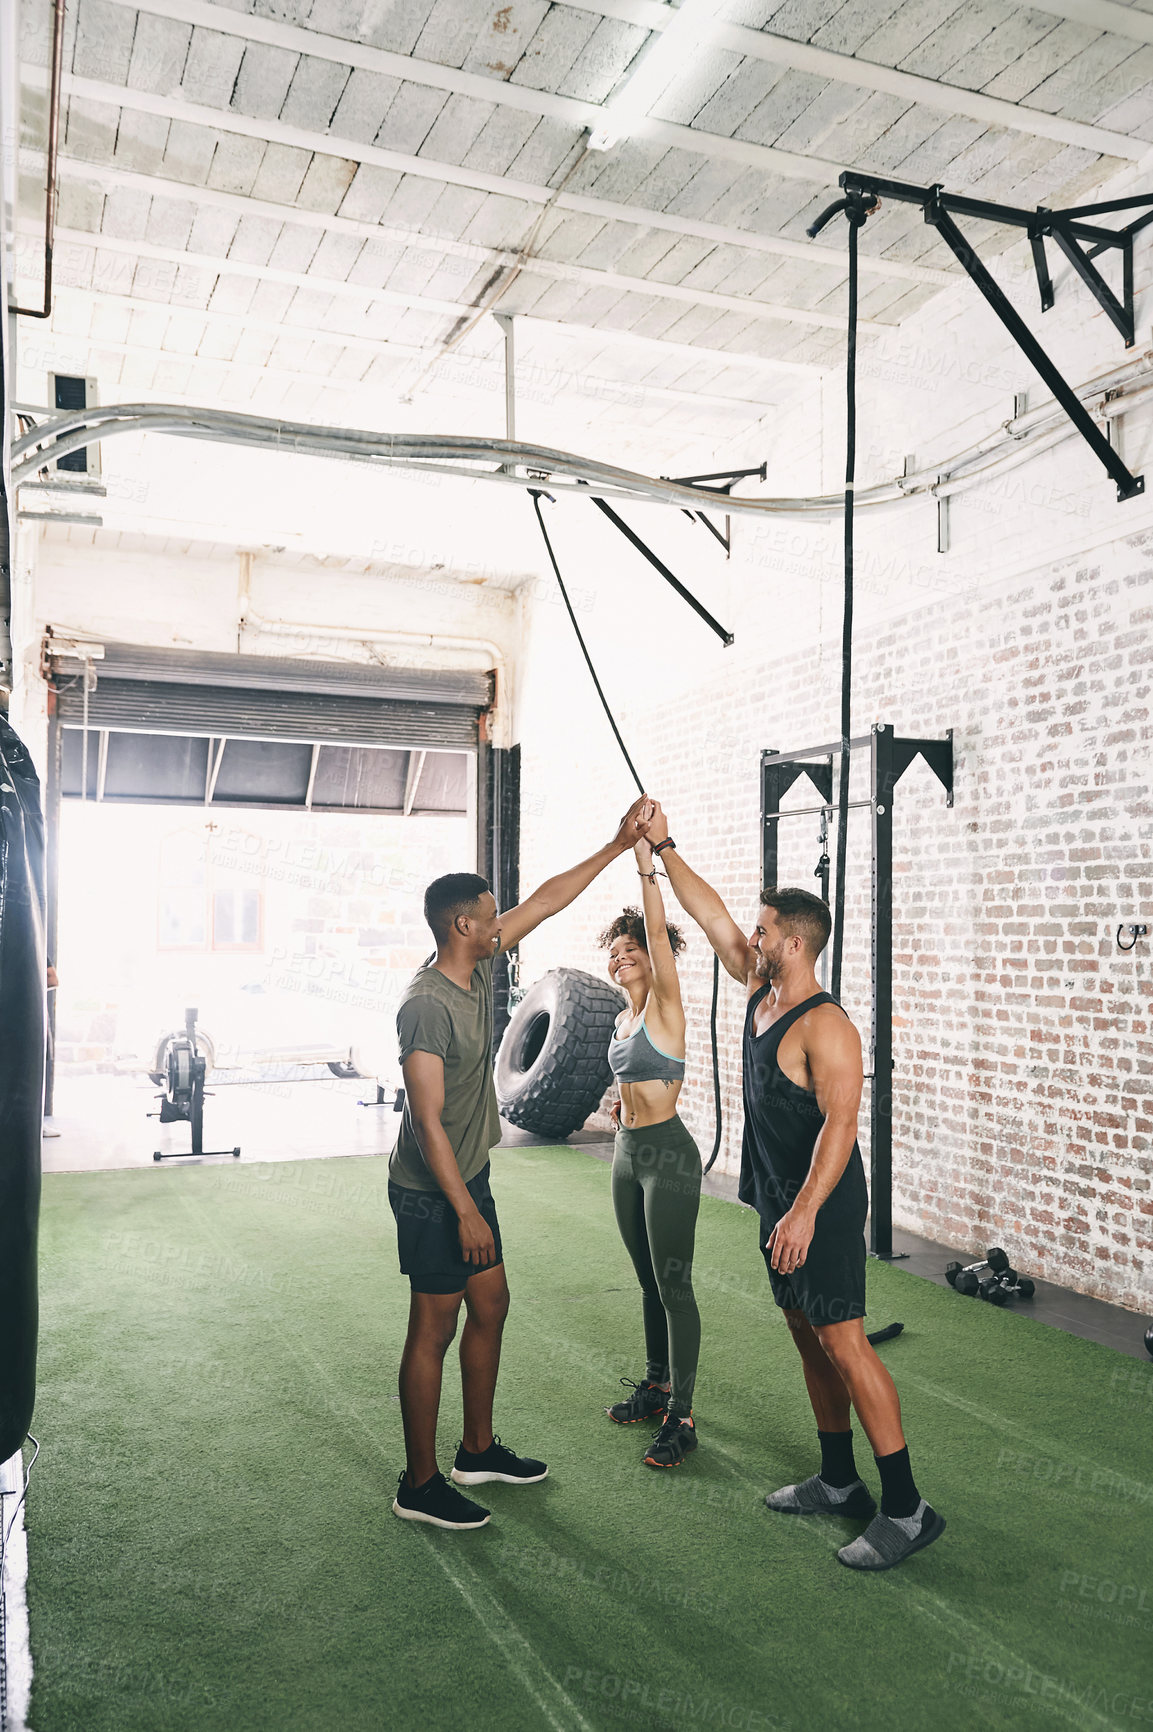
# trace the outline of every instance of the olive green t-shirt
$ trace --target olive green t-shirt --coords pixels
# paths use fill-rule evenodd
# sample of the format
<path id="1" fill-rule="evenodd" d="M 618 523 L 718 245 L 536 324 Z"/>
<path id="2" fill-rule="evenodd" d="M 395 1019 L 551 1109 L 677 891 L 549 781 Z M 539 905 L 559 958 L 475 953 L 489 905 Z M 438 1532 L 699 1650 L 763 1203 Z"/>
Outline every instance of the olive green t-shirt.
<path id="1" fill-rule="evenodd" d="M 446 1094 L 440 1119 L 454 1152 L 462 1179 L 467 1183 L 484 1169 L 492 1147 L 500 1141 L 501 1130 L 492 1069 L 493 993 L 492 957 L 477 962 L 467 991 L 433 967 L 422 968 L 407 986 L 396 1015 L 401 1063 L 417 1049 L 443 1058 Z M 423 1192 L 440 1189 L 421 1153 L 406 1097 L 397 1144 L 389 1165 L 389 1177 L 395 1184 Z"/>

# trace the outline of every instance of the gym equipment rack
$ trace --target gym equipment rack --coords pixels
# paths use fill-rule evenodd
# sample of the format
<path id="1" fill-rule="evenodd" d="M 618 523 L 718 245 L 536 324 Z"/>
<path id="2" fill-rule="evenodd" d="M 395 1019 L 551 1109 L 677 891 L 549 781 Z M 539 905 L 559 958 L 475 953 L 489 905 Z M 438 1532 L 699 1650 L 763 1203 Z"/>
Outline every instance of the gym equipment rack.
<path id="1" fill-rule="evenodd" d="M 870 1132 L 870 1253 L 889 1261 L 905 1255 L 892 1250 L 893 908 L 893 810 L 896 785 L 915 758 L 922 757 L 945 788 L 947 806 L 953 807 L 953 730 L 942 739 L 896 737 L 891 724 L 878 723 L 869 734 L 848 740 L 849 752 L 869 750 L 871 780 L 869 798 L 847 803 L 871 808 L 872 858 L 871 880 L 872 974 Z M 761 758 L 762 880 L 766 887 L 778 886 L 778 823 L 784 817 L 839 813 L 839 799 L 834 798 L 834 760 L 842 751 L 841 741 L 784 752 L 765 750 Z M 820 796 L 821 805 L 781 810 L 781 799 L 802 775 L 808 776 Z"/>

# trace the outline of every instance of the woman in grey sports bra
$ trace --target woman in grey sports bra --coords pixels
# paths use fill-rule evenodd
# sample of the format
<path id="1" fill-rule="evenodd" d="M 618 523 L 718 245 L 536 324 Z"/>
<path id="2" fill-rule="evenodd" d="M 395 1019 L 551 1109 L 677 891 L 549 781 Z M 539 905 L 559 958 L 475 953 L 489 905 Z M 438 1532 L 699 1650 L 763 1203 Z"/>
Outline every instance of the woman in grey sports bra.
<path id="1" fill-rule="evenodd" d="M 615 1217 L 641 1286 L 647 1361 L 643 1380 L 620 1379 L 633 1393 L 605 1410 L 617 1424 L 663 1421 L 643 1459 L 651 1467 L 677 1467 L 698 1446 L 692 1408 L 701 1326 L 690 1277 L 702 1173 L 698 1147 L 676 1111 L 685 1069 L 685 1019 L 674 955 L 685 945 L 677 927 L 667 924 L 654 856 L 643 838 L 634 849 L 643 887 L 643 912 L 627 907 L 602 935 L 610 978 L 629 995 L 609 1047 L 609 1062 L 620 1087 L 620 1100 L 613 1110 L 618 1125 L 611 1180 Z"/>

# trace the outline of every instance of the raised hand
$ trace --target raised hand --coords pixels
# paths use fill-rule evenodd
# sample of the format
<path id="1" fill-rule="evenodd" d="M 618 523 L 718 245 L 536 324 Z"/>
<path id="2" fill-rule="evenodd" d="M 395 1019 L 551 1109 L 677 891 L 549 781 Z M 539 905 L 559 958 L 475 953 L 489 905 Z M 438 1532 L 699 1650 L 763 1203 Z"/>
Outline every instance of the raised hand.
<path id="1" fill-rule="evenodd" d="M 621 821 L 613 844 L 622 852 L 629 848 L 635 847 L 637 841 L 647 833 L 652 809 L 652 803 L 647 795 L 642 794 L 632 805 Z"/>
<path id="2" fill-rule="evenodd" d="M 646 839 L 653 848 L 668 837 L 669 833 L 668 821 L 659 801 L 649 801 L 652 809 L 645 831 Z"/>

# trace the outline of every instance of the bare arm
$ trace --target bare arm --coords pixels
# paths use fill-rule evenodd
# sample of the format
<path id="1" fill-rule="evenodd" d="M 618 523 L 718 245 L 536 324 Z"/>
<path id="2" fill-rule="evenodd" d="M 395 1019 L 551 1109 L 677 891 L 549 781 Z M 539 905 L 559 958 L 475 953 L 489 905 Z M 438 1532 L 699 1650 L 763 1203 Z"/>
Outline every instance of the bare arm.
<path id="1" fill-rule="evenodd" d="M 807 1059 L 817 1102 L 826 1117 L 813 1151 L 810 1170 L 796 1202 L 815 1213 L 826 1200 L 845 1171 L 856 1138 L 863 1079 L 860 1037 L 850 1020 L 830 1007 L 828 1014 L 814 1018 L 814 1035 L 807 1048 Z"/>
<path id="2" fill-rule="evenodd" d="M 647 838 L 642 838 L 633 849 L 641 876 L 643 909 L 647 947 L 653 971 L 653 993 L 660 1011 L 666 1020 L 683 1024 L 683 1012 L 678 973 L 668 934 L 665 908 L 655 871 L 656 863 Z"/>
<path id="3" fill-rule="evenodd" d="M 709 942 L 730 975 L 743 983 L 748 981 L 751 963 L 749 949 L 745 936 L 716 891 L 686 864 L 675 847 L 664 849 L 659 857 L 680 904 L 704 931 Z M 654 847 L 668 836 L 668 821 L 657 802 L 646 838 Z"/>
<path id="4" fill-rule="evenodd" d="M 789 1212 L 775 1225 L 768 1242 L 774 1269 L 787 1274 L 804 1263 L 815 1226 L 816 1215 L 844 1173 L 855 1142 L 863 1080 L 860 1038 L 850 1020 L 838 1013 L 819 1012 L 812 1017 L 812 1033 L 807 1037 L 806 1056 L 817 1102 L 826 1117 L 813 1150 L 809 1171 Z"/>
<path id="5" fill-rule="evenodd" d="M 644 831 L 646 821 L 640 816 L 647 803 L 647 796 L 642 795 L 633 804 L 622 820 L 613 839 L 586 860 L 547 881 L 516 907 L 500 916 L 501 950 L 505 951 L 514 947 L 544 920 L 565 908 L 614 860 L 633 846 Z"/>
<path id="6" fill-rule="evenodd" d="M 464 1259 L 481 1267 L 487 1266 L 496 1252 L 493 1236 L 462 1180 L 454 1152 L 441 1120 L 444 1103 L 444 1062 L 438 1055 L 414 1049 L 403 1062 L 402 1068 L 412 1122 L 420 1149 L 431 1174 L 458 1216 L 461 1249 Z"/>

